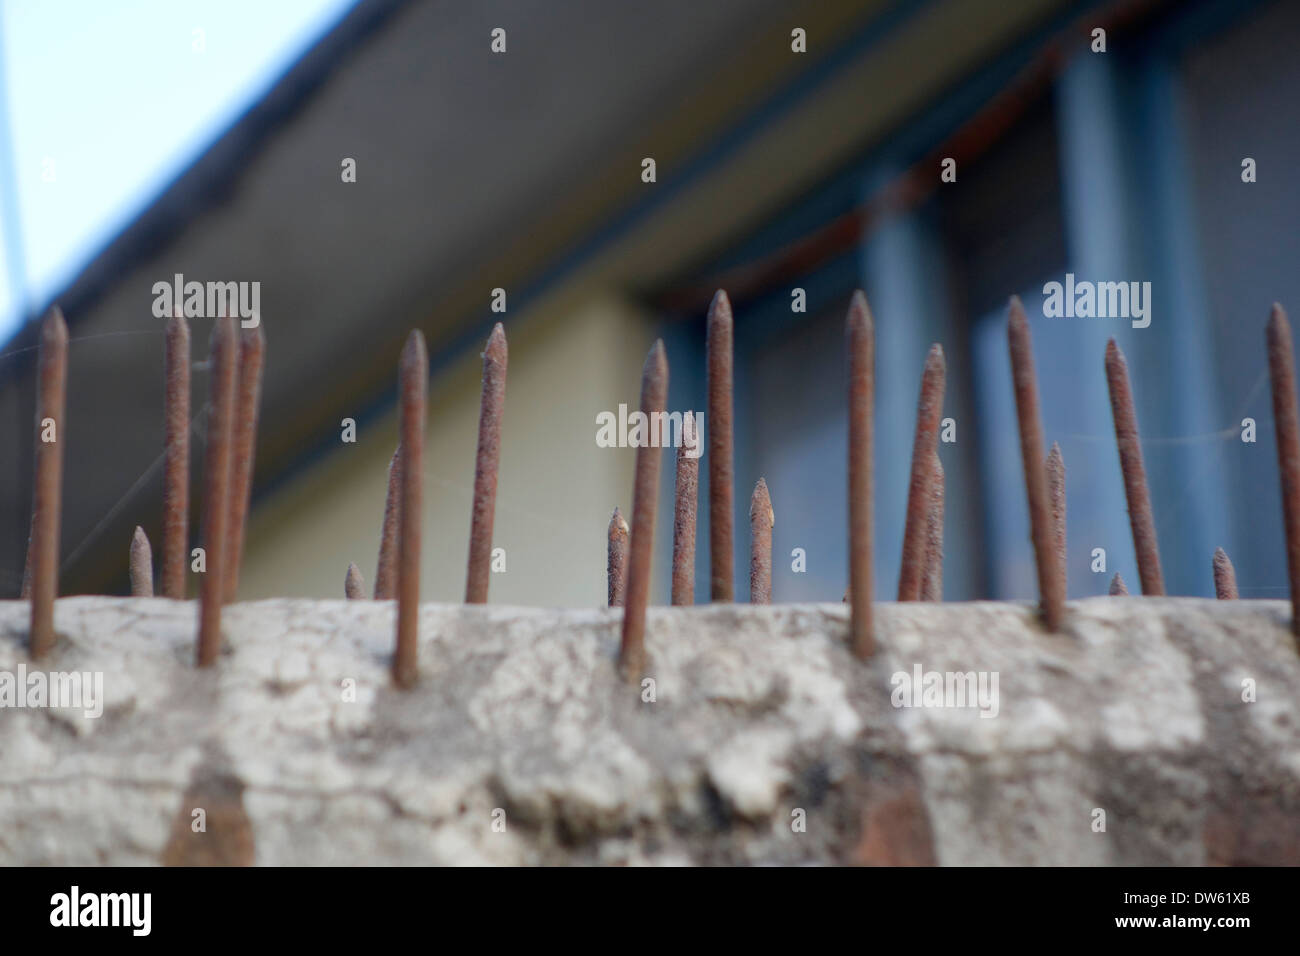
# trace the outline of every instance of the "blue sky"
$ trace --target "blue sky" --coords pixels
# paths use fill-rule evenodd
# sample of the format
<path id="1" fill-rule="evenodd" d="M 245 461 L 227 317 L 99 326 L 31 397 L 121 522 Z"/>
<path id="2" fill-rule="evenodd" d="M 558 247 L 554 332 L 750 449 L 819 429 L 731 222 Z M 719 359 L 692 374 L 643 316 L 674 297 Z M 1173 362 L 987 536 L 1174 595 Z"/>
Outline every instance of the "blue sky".
<path id="1" fill-rule="evenodd" d="M 351 0 L 0 0 L 0 258 L 0 343 L 11 337 L 25 309 L 35 308 L 66 285 L 100 248 L 129 222 L 355 3 Z"/>

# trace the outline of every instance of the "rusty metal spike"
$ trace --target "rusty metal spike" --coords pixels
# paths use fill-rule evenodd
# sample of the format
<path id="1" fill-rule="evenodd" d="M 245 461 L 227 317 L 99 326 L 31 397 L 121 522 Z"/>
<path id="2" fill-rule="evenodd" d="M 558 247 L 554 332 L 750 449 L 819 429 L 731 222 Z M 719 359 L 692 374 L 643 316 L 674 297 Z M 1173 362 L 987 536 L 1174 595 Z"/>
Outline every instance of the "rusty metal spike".
<path id="1" fill-rule="evenodd" d="M 488 597 L 496 494 L 507 375 L 507 344 L 502 323 L 497 323 L 492 330 L 483 357 L 483 371 L 479 429 L 465 601 L 469 603 L 486 603 Z"/>
<path id="2" fill-rule="evenodd" d="M 1066 498 L 1066 473 L 1062 454 L 1057 443 L 1053 442 L 1045 464 L 1045 469 L 1051 513 L 1053 554 L 1055 559 L 1054 567 L 1058 578 L 1057 586 L 1063 596 L 1067 595 L 1067 529 Z"/>
<path id="3" fill-rule="evenodd" d="M 399 366 L 399 411 L 402 454 L 400 492 L 400 511 L 397 540 L 397 591 L 396 645 L 392 668 L 394 683 L 402 689 L 413 687 L 418 671 L 418 626 L 420 586 L 423 452 L 427 392 L 428 357 L 423 334 L 417 329 L 411 332 L 402 351 Z"/>
<path id="4" fill-rule="evenodd" d="M 1106 348 L 1105 365 L 1123 478 L 1142 591 L 1147 596 L 1162 596 L 1165 591 L 1134 405 L 1126 361 L 1114 339 L 1110 339 Z"/>
<path id="5" fill-rule="evenodd" d="M 129 572 L 131 595 L 135 597 L 152 597 L 154 593 L 153 584 L 152 553 L 150 543 L 143 529 L 137 525 L 134 532 L 129 551 Z"/>
<path id="6" fill-rule="evenodd" d="M 932 464 L 933 474 L 931 483 L 930 506 L 927 515 L 925 571 L 923 580 L 921 601 L 942 602 L 943 570 L 943 542 L 945 495 L 945 473 L 939 457 L 935 452 Z"/>
<path id="7" fill-rule="evenodd" d="M 1288 578 L 1292 608 L 1292 632 L 1300 638 L 1300 413 L 1297 409 L 1297 400 L 1292 333 L 1286 314 L 1280 305 L 1274 303 L 1267 328 L 1267 344 L 1284 523 Z"/>
<path id="8" fill-rule="evenodd" d="M 231 502 L 230 487 L 231 482 L 237 381 L 238 337 L 234 318 L 222 317 L 215 320 L 210 347 L 210 405 L 207 440 L 203 510 L 204 573 L 200 585 L 200 611 L 197 660 L 199 668 L 215 664 L 221 648 L 221 611 L 224 593 L 224 576 L 228 566 L 226 553 Z"/>
<path id="9" fill-rule="evenodd" d="M 55 306 L 42 321 L 38 360 L 34 498 L 30 548 L 31 580 L 30 655 L 38 660 L 52 649 L 55 638 L 53 612 L 58 586 L 63 456 L 63 446 L 66 439 L 65 419 L 68 345 L 68 330 L 61 311 Z"/>
<path id="10" fill-rule="evenodd" d="M 750 597 L 751 604 L 770 604 L 772 583 L 772 533 L 774 525 L 774 513 L 765 479 L 759 478 L 752 495 L 749 514 L 751 529 Z"/>
<path id="11" fill-rule="evenodd" d="M 936 454 L 945 385 L 946 364 L 941 346 L 936 344 L 931 347 L 925 364 L 918 403 L 898 593 L 898 601 L 920 601 L 926 566 L 926 528 L 934 473 L 932 456 Z"/>
<path id="12" fill-rule="evenodd" d="M 637 448 L 631 532 L 630 536 L 625 606 L 621 633 L 620 664 L 625 679 L 632 684 L 641 679 L 645 663 L 644 635 L 653 551 L 654 526 L 657 503 L 661 448 L 658 443 L 647 443 Z M 668 364 L 661 339 L 650 350 L 643 369 L 640 408 L 651 422 L 656 413 L 662 415 L 665 410 L 668 385 Z"/>
<path id="13" fill-rule="evenodd" d="M 401 451 L 400 444 L 391 457 L 388 472 L 387 489 L 373 597 L 377 600 L 393 599 L 396 594 L 396 571 L 397 531 L 400 512 Z"/>
<path id="14" fill-rule="evenodd" d="M 861 659 L 869 658 L 875 650 L 873 610 L 873 425 L 874 403 L 874 323 L 864 294 L 859 289 L 852 297 L 846 321 L 846 344 L 848 356 L 848 445 L 849 585 L 844 599 L 850 602 L 850 645 L 855 656 Z"/>
<path id="15" fill-rule="evenodd" d="M 345 576 L 345 597 L 350 600 L 364 599 L 364 584 L 360 570 L 355 563 L 349 563 Z"/>
<path id="16" fill-rule="evenodd" d="M 1052 543 L 1052 522 L 1044 460 L 1042 431 L 1036 378 L 1028 320 L 1018 297 L 1013 296 L 1009 305 L 1008 340 L 1033 543 L 1044 623 L 1049 631 L 1058 631 L 1064 616 L 1064 593 L 1057 575 Z"/>
<path id="17" fill-rule="evenodd" d="M 681 606 L 694 604 L 696 517 L 698 493 L 699 444 L 700 436 L 694 432 L 694 416 L 688 412 L 683 419 L 683 428 L 694 434 L 694 450 L 697 454 L 691 454 L 684 436 L 683 446 L 677 449 L 675 484 L 671 604 Z"/>
<path id="18" fill-rule="evenodd" d="M 734 600 L 733 475 L 733 317 L 731 305 L 725 291 L 718 290 L 709 308 L 707 323 L 707 375 L 709 478 L 709 513 L 711 600 L 721 602 Z"/>
<path id="19" fill-rule="evenodd" d="M 629 527 L 617 506 L 613 513 L 608 527 L 607 570 L 608 607 L 623 607 L 625 600 L 626 568 L 629 532 Z"/>
<path id="20" fill-rule="evenodd" d="M 186 597 L 186 571 L 189 559 L 188 534 L 190 467 L 191 341 L 189 326 L 179 310 L 167 322 L 165 333 L 164 379 L 164 458 L 161 587 L 162 596 L 178 600 Z"/>
<path id="21" fill-rule="evenodd" d="M 236 408 L 234 421 L 230 516 L 227 531 L 226 557 L 227 567 L 223 583 L 223 601 L 228 604 L 235 600 L 240 576 L 248 510 L 250 504 L 265 349 L 264 333 L 260 323 L 256 327 L 240 329 Z"/>
<path id="22" fill-rule="evenodd" d="M 1221 600 L 1234 600 L 1239 598 L 1238 590 L 1234 568 L 1224 549 L 1220 547 L 1215 550 L 1212 561 L 1213 579 L 1217 598 Z"/>

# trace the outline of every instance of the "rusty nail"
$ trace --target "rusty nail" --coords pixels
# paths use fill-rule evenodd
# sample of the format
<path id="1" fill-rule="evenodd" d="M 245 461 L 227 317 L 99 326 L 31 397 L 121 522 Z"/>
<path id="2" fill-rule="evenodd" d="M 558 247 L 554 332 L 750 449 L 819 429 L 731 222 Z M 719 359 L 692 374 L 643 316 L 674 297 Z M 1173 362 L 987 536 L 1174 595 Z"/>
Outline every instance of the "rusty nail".
<path id="1" fill-rule="evenodd" d="M 397 531 L 400 512 L 401 451 L 400 443 L 389 462 L 387 489 L 373 599 L 385 600 L 394 598 L 396 593 L 396 567 Z"/>
<path id="2" fill-rule="evenodd" d="M 364 584 L 360 570 L 355 563 L 349 563 L 345 576 L 345 597 L 349 600 L 364 599 Z"/>
<path id="3" fill-rule="evenodd" d="M 707 404 L 709 447 L 709 510 L 711 601 L 732 601 L 734 597 L 733 546 L 733 312 L 726 292 L 720 289 L 711 301 L 707 321 Z"/>
<path id="4" fill-rule="evenodd" d="M 750 588 L 750 603 L 755 604 L 771 604 L 772 554 L 772 533 L 774 525 L 774 513 L 765 479 L 759 478 L 752 495 L 749 514 L 751 531 Z"/>
<path id="5" fill-rule="evenodd" d="M 688 454 L 688 444 L 693 434 L 694 452 L 699 450 L 699 436 L 695 431 L 695 417 L 688 413 L 683 418 L 683 445 L 678 448 L 676 454 L 675 496 L 672 561 L 671 604 L 680 606 L 694 604 L 696 517 L 698 493 L 698 454 Z"/>
<path id="6" fill-rule="evenodd" d="M 608 528 L 607 569 L 608 607 L 622 607 L 625 601 L 626 567 L 628 547 L 629 527 L 617 506 L 611 517 Z"/>
<path id="7" fill-rule="evenodd" d="M 925 571 L 922 586 L 921 600 L 936 602 L 942 601 L 943 562 L 943 540 L 945 493 L 945 476 L 943 467 L 937 452 L 933 456 L 930 504 L 927 514 Z"/>
<path id="8" fill-rule="evenodd" d="M 1291 327 L 1281 305 L 1274 303 L 1267 329 L 1267 345 L 1283 508 L 1289 585 L 1292 604 L 1292 632 L 1300 638 L 1300 414 L 1297 410 L 1296 384 Z"/>
<path id="9" fill-rule="evenodd" d="M 152 597 L 154 593 L 153 582 L 152 553 L 150 543 L 143 529 L 137 525 L 134 532 L 129 551 L 129 572 L 131 592 L 132 597 Z"/>
<path id="10" fill-rule="evenodd" d="M 1212 561 L 1213 577 L 1215 587 L 1216 597 L 1221 600 L 1237 600 L 1239 596 L 1234 567 L 1223 548 L 1219 547 L 1215 550 Z"/>
<path id="11" fill-rule="evenodd" d="M 926 532 L 927 516 L 930 509 L 930 488 L 934 474 L 932 456 L 936 453 L 945 384 L 946 364 L 941 346 L 934 344 L 929 351 L 923 373 L 918 404 L 898 592 L 898 601 L 920 601 L 926 562 Z"/>
<path id="12" fill-rule="evenodd" d="M 874 368 L 874 323 L 864 294 L 859 290 L 853 294 L 846 321 L 846 341 L 848 356 L 848 490 L 850 581 L 844 600 L 850 601 L 850 642 L 854 655 L 861 659 L 869 658 L 874 652 L 873 598 L 873 458 Z"/>
<path id="13" fill-rule="evenodd" d="M 164 385 L 164 456 L 161 590 L 164 597 L 184 600 L 186 593 L 186 571 L 188 560 L 189 469 L 190 463 L 191 343 L 189 325 L 179 311 L 168 320 L 165 332 Z"/>
<path id="14" fill-rule="evenodd" d="M 1038 394 L 1029 326 L 1019 297 L 1013 296 L 1009 305 L 1008 341 L 1019 427 L 1020 439 L 1036 566 L 1044 621 L 1049 631 L 1059 629 L 1064 613 L 1064 593 L 1055 569 L 1052 542 L 1052 521 L 1042 447 L 1043 443 Z"/>
<path id="15" fill-rule="evenodd" d="M 227 536 L 226 556 L 227 566 L 223 584 L 223 601 L 233 603 L 238 588 L 247 515 L 250 502 L 265 348 L 265 338 L 260 322 L 256 327 L 241 329 L 237 378 L 237 402 L 233 428 L 233 458 L 231 482 L 231 505 Z"/>
<path id="16" fill-rule="evenodd" d="M 402 456 L 400 490 L 400 510 L 397 541 L 397 601 L 396 648 L 392 666 L 394 682 L 401 688 L 413 687 L 417 676 L 418 627 L 420 581 L 423 457 L 423 448 L 427 391 L 428 358 L 423 334 L 417 328 L 410 333 L 401 355 L 399 367 L 399 407 Z"/>
<path id="17" fill-rule="evenodd" d="M 205 555 L 205 571 L 200 586 L 200 617 L 197 662 L 200 667 L 210 666 L 217 660 L 221 645 L 221 608 L 223 601 L 230 504 L 231 465 L 237 380 L 238 336 L 234 318 L 222 317 L 215 321 L 210 344 L 210 405 L 208 425 L 203 511 L 203 544 Z"/>
<path id="18" fill-rule="evenodd" d="M 1067 585 L 1067 532 L 1066 493 L 1065 489 L 1066 475 L 1063 457 L 1058 444 L 1054 441 L 1045 464 L 1045 469 L 1051 513 L 1052 529 L 1052 544 L 1059 590 L 1063 598 L 1068 594 Z"/>
<path id="19" fill-rule="evenodd" d="M 661 448 L 658 443 L 646 443 L 637 448 L 624 612 L 621 637 L 620 662 L 625 679 L 630 682 L 640 681 L 645 663 L 644 633 L 653 551 L 653 538 L 658 491 Z M 668 385 L 668 365 L 662 340 L 657 340 L 649 352 L 643 369 L 640 408 L 650 421 L 655 421 L 654 415 L 662 416 L 665 410 Z"/>
<path id="20" fill-rule="evenodd" d="M 58 584 L 63 454 L 65 427 L 68 333 L 62 313 L 56 306 L 48 313 L 41 326 L 38 365 L 38 407 L 36 427 L 35 476 L 31 541 L 31 591 L 30 652 L 33 659 L 39 659 L 52 648 L 55 637 L 53 611 Z"/>
<path id="21" fill-rule="evenodd" d="M 488 599 L 495 503 L 507 374 L 507 345 L 503 326 L 498 321 L 493 329 L 483 355 L 483 374 L 474 493 L 465 602 L 470 603 L 485 603 Z"/>
<path id="22" fill-rule="evenodd" d="M 1128 596 L 1129 592 L 1119 572 L 1116 572 L 1113 577 L 1110 583 L 1108 593 L 1111 596 Z"/>
<path id="23" fill-rule="evenodd" d="M 1142 591 L 1145 596 L 1163 595 L 1165 591 L 1135 411 L 1126 361 L 1115 340 L 1111 338 L 1106 347 L 1105 366 L 1122 472 Z"/>

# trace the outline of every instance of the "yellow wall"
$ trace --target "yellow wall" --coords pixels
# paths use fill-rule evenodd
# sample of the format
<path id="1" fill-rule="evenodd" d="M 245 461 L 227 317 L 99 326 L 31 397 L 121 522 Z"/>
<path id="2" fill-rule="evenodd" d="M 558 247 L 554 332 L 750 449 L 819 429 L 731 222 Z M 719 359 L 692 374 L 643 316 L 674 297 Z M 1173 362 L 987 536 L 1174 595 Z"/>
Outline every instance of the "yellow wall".
<path id="1" fill-rule="evenodd" d="M 614 505 L 630 511 L 634 449 L 599 448 L 595 441 L 597 412 L 638 403 L 640 369 L 654 332 L 647 316 L 615 296 L 589 295 L 583 301 L 552 304 L 549 314 L 504 318 L 509 348 L 508 382 L 493 546 L 506 549 L 506 572 L 492 575 L 490 600 L 497 604 L 592 606 L 605 604 L 605 548 L 607 523 Z M 277 596 L 342 597 L 346 564 L 354 560 L 364 574 L 368 594 L 373 584 L 389 462 L 397 438 L 395 413 L 360 429 L 356 444 L 343 444 L 325 460 L 257 504 L 251 518 L 240 586 L 240 600 Z M 473 352 L 431 381 L 425 451 L 422 600 L 460 602 L 464 596 L 482 358 Z"/>

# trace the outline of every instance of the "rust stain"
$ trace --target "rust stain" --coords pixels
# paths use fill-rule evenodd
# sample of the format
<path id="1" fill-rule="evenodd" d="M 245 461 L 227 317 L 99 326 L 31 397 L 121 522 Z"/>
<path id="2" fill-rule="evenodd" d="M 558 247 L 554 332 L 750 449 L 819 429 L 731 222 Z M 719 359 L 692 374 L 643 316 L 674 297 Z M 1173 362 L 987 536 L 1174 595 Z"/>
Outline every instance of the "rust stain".
<path id="1" fill-rule="evenodd" d="M 169 839 L 161 857 L 163 866 L 251 866 L 256 858 L 251 824 L 241 799 L 245 788 L 242 781 L 232 775 L 223 773 L 198 775 L 185 794 L 173 823 Z M 196 833 L 194 811 L 201 808 L 205 813 L 204 830 Z"/>

